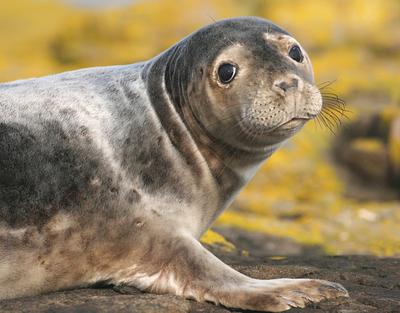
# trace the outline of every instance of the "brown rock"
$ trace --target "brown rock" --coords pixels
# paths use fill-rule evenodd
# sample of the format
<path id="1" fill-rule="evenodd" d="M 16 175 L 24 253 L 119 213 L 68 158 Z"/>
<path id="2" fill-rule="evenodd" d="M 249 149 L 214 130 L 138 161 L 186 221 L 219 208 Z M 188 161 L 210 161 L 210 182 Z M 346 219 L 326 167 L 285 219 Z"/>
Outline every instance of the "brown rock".
<path id="1" fill-rule="evenodd" d="M 389 165 L 387 149 L 382 140 L 375 138 L 357 138 L 350 141 L 348 146 L 343 148 L 342 155 L 341 157 L 343 162 L 347 164 L 351 169 L 363 177 L 377 183 L 386 184 L 388 180 L 388 173 Z"/>
<path id="2" fill-rule="evenodd" d="M 388 148 L 389 154 L 389 159 L 391 171 L 391 177 L 393 182 L 400 188 L 400 115 L 399 117 L 394 118 L 391 124 L 388 142 L 389 146 Z"/>
<path id="3" fill-rule="evenodd" d="M 337 299 L 315 304 L 304 309 L 293 309 L 288 312 L 309 313 L 321 313 L 382 312 L 400 312 L 400 259 L 392 258 L 378 258 L 371 256 L 342 256 L 338 257 L 316 256 L 293 256 L 278 260 L 267 257 L 240 257 L 236 254 L 234 258 L 234 267 L 247 275 L 262 279 L 285 277 L 310 278 L 320 278 L 338 282 L 344 285 L 349 291 L 350 299 Z M 101 289 L 85 289 L 66 291 L 33 297 L 10 300 L 0 302 L 0 312 L 5 313 L 17 312 L 42 313 L 58 312 L 63 313 L 104 313 L 109 312 L 128 313 L 216 313 L 245 312 L 240 310 L 233 310 L 207 303 L 199 303 L 168 295 L 158 295 L 143 293 L 133 288 L 121 288 L 118 293 L 110 287 Z M 226 261 L 230 262 L 230 255 L 225 252 L 220 257 Z"/>

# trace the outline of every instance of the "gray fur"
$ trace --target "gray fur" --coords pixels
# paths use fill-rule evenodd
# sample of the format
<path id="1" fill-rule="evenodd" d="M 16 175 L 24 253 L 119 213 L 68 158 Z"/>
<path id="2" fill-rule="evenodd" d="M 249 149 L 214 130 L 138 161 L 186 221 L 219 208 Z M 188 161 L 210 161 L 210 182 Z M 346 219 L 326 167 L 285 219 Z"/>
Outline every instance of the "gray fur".
<path id="1" fill-rule="evenodd" d="M 276 150 L 282 142 L 299 130 L 306 120 L 318 114 L 320 107 L 320 94 L 315 92 L 310 65 L 297 65 L 282 53 L 279 36 L 288 34 L 268 21 L 254 18 L 241 18 L 224 21 L 205 27 L 148 62 L 122 66 L 92 68 L 40 78 L 0 84 L 0 298 L 10 298 L 93 284 L 100 281 L 132 285 L 147 291 L 176 294 L 202 301 L 207 300 L 233 307 L 278 311 L 327 297 L 345 295 L 346 291 L 337 284 L 314 280 L 287 280 L 265 281 L 254 280 L 233 270 L 206 251 L 197 241 L 201 235 L 254 174 L 258 166 Z M 244 61 L 240 76 L 227 88 L 219 86 L 214 76 L 215 62 L 224 55 L 239 56 L 238 62 Z M 305 89 L 281 93 L 273 90 L 276 82 L 289 76 L 301 80 Z M 294 117 L 305 121 L 292 126 L 285 126 Z M 267 35 L 277 37 L 278 45 L 265 39 Z"/>

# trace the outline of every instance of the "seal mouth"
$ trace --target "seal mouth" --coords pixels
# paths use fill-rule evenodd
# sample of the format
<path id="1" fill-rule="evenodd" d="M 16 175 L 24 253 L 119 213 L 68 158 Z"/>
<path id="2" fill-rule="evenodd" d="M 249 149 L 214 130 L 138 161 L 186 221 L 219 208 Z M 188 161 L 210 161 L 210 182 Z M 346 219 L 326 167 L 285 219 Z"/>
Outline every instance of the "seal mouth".
<path id="1" fill-rule="evenodd" d="M 300 117 L 295 117 L 297 118 L 293 118 L 277 126 L 274 130 L 280 130 L 291 129 L 296 128 L 303 125 L 312 118 Z"/>

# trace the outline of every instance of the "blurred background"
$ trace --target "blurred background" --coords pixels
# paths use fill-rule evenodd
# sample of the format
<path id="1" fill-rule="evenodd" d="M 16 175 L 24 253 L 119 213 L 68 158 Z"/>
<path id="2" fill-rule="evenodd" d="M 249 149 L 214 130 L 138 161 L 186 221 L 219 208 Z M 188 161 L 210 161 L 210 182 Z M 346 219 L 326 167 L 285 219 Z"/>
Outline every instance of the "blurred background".
<path id="1" fill-rule="evenodd" d="M 269 19 L 286 29 L 299 40 L 308 52 L 313 62 L 317 82 L 324 92 L 334 93 L 347 102 L 347 111 L 340 127 L 329 127 L 311 122 L 268 161 L 231 207 L 215 222 L 214 231 L 208 231 L 202 240 L 206 243 L 214 243 L 225 249 L 245 254 L 268 254 L 272 257 L 306 253 L 335 254 L 371 254 L 381 256 L 400 256 L 400 0 L 333 0 L 329 1 L 317 0 L 219 0 L 215 1 L 193 0 L 180 1 L 78 0 L 1 0 L 0 5 L 0 82 L 49 74 L 83 67 L 131 63 L 151 58 L 196 29 L 223 18 L 245 15 L 255 15 Z"/>

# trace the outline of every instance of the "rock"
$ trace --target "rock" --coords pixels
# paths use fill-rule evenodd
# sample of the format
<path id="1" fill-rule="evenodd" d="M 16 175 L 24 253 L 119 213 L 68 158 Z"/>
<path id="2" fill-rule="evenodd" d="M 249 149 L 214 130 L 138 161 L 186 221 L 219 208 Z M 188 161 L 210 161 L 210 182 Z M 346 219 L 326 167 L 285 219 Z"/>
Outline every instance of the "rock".
<path id="1" fill-rule="evenodd" d="M 376 112 L 364 113 L 341 128 L 333 143 L 333 154 L 337 162 L 335 164 L 338 173 L 345 186 L 345 194 L 350 197 L 362 200 L 375 200 L 386 201 L 398 199 L 400 188 L 400 126 L 398 126 L 400 117 L 400 107 L 396 105 L 389 105 Z"/>
<path id="2" fill-rule="evenodd" d="M 394 185 L 400 190 L 400 115 L 393 119 L 391 124 L 388 142 L 389 146 L 388 150 L 389 152 L 389 159 L 391 171 L 391 178 Z"/>
<path id="3" fill-rule="evenodd" d="M 250 276 L 261 279 L 269 279 L 286 277 L 299 278 L 315 278 L 331 280 L 342 284 L 350 291 L 350 298 L 332 300 L 312 305 L 304 309 L 293 309 L 288 312 L 311 313 L 319 313 L 386 312 L 400 312 L 400 258 L 379 258 L 371 256 L 322 256 L 317 254 L 292 256 L 280 258 L 270 257 L 270 253 L 279 254 L 279 248 L 275 251 L 267 251 L 265 256 L 260 250 L 256 253 L 251 249 L 259 249 L 258 246 L 250 247 L 249 257 L 234 251 L 230 252 L 214 246 L 210 249 L 224 261 L 231 264 L 238 270 Z M 79 289 L 26 298 L 7 300 L 0 302 L 0 312 L 5 313 L 18 312 L 41 313 L 106 313 L 110 312 L 129 313 L 236 313 L 245 311 L 229 309 L 208 303 L 200 303 L 169 295 L 158 295 L 143 293 L 133 287 L 117 287 L 108 286 L 101 288 Z M 264 240 L 276 240 L 272 237 L 265 237 Z M 282 239 L 276 239 L 278 244 Z"/>
<path id="4" fill-rule="evenodd" d="M 82 289 L 60 292 L 39 296 L 0 302 L 0 312 L 4 313 L 13 312 L 46 313 L 112 313 L 116 312 L 121 313 L 186 313 L 191 312 L 230 313 L 226 309 L 206 303 L 197 303 L 174 296 L 166 295 L 157 295 L 145 293 L 141 293 L 140 291 L 132 292 L 132 294 L 121 294 L 115 291 L 111 287 L 106 289 Z"/>
<path id="5" fill-rule="evenodd" d="M 389 164 L 387 150 L 386 146 L 382 140 L 375 138 L 356 138 L 358 139 L 351 140 L 346 148 L 342 152 L 341 158 L 343 162 L 347 164 L 351 170 L 357 173 L 364 178 L 380 184 L 386 184 L 388 181 L 388 176 Z"/>
<path id="6" fill-rule="evenodd" d="M 234 243 L 234 245 L 239 251 L 243 251 L 246 253 L 238 253 L 241 255 L 248 255 L 251 257 L 275 257 L 297 255 L 323 255 L 323 250 L 318 246 L 300 244 L 289 238 L 282 238 L 255 232 L 250 232 L 238 229 L 227 227 L 215 227 L 216 231 L 221 234 L 230 242 Z M 229 261 L 233 261 L 232 256 L 231 256 Z"/>
<path id="7" fill-rule="evenodd" d="M 347 142 L 355 138 L 386 138 L 389 131 L 390 117 L 386 110 L 384 110 L 385 114 L 381 114 L 384 112 L 370 112 L 361 114 L 355 119 L 341 127 L 339 135 L 341 142 Z"/>

